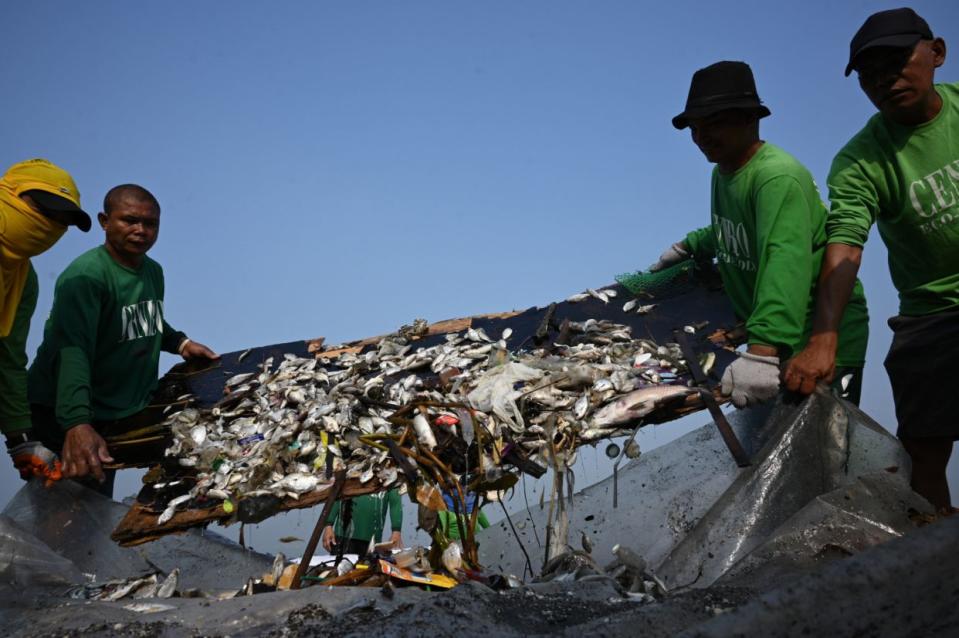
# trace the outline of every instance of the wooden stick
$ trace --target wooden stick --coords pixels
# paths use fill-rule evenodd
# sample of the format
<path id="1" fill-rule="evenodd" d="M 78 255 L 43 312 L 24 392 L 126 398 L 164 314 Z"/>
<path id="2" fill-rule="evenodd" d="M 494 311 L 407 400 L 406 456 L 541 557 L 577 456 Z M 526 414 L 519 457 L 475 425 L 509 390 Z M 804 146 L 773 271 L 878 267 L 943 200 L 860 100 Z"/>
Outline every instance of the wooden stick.
<path id="1" fill-rule="evenodd" d="M 342 490 L 346 476 L 346 469 L 339 469 L 334 474 L 334 483 L 328 495 L 322 511 L 311 537 L 299 564 L 290 587 L 294 589 L 300 589 L 301 581 L 308 568 L 332 509 Z"/>

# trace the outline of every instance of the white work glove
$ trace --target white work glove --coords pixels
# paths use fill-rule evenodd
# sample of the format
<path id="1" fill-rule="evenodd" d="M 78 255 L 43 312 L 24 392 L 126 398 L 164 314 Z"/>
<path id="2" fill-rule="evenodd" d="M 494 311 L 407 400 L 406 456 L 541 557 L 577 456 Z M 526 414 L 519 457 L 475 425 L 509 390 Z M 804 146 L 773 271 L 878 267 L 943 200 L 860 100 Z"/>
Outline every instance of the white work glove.
<path id="1" fill-rule="evenodd" d="M 655 272 L 689 259 L 690 255 L 683 241 L 672 244 L 659 258 L 659 260 L 647 269 L 651 272 Z"/>
<path id="2" fill-rule="evenodd" d="M 771 400 L 778 394 L 780 386 L 780 359 L 775 356 L 763 356 L 744 352 L 738 353 L 740 357 L 726 368 L 722 378 L 721 392 L 725 395 L 731 395 L 732 403 L 738 408 L 742 408 Z"/>

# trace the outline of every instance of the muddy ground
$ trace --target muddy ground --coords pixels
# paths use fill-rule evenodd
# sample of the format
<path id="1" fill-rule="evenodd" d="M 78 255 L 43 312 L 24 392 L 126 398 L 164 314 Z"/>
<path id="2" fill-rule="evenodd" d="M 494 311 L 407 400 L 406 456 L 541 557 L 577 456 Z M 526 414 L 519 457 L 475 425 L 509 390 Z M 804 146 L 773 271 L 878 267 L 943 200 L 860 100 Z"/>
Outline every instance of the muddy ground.
<path id="1" fill-rule="evenodd" d="M 400 588 L 390 597 L 378 589 L 313 587 L 297 592 L 278 592 L 227 600 L 173 599 L 158 602 L 171 608 L 149 614 L 126 609 L 132 602 L 97 603 L 50 598 L 32 599 L 9 593 L 0 599 L 0 622 L 15 636 L 235 636 L 420 636 L 426 634 L 469 636 L 544 636 L 548 635 L 631 636 L 918 636 L 959 635 L 959 552 L 954 551 L 959 540 L 959 516 L 925 526 L 914 533 L 847 558 L 825 560 L 819 568 L 803 574 L 781 574 L 779 587 L 762 591 L 734 582 L 697 590 L 677 591 L 654 603 L 640 603 L 622 595 L 609 580 L 550 582 L 497 593 L 477 583 L 464 584 L 448 592 L 436 593 Z"/>

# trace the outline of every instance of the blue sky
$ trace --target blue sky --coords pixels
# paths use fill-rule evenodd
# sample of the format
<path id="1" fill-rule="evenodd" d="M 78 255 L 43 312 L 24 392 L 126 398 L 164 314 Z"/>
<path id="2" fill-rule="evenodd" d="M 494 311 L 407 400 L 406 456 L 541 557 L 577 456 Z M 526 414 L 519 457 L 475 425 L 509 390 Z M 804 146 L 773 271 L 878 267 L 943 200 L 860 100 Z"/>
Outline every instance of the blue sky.
<path id="1" fill-rule="evenodd" d="M 852 78 L 843 78 L 849 39 L 869 13 L 896 6 L 883 2 L 678 2 L 215 2 L 195 3 L 63 2 L 15 3 L 5 8 L 0 73 L 6 92 L 0 126 L 0 165 L 41 155 L 73 173 L 86 208 L 95 214 L 111 185 L 136 181 L 153 191 L 163 206 L 160 240 L 151 254 L 166 269 L 166 313 L 170 323 L 221 352 L 321 335 L 334 342 L 383 333 L 420 316 L 433 320 L 545 304 L 652 262 L 667 245 L 708 221 L 708 165 L 685 132 L 673 130 L 669 118 L 682 110 L 692 72 L 722 58 L 749 62 L 772 116 L 762 121 L 761 136 L 797 156 L 823 185 L 832 156 L 874 111 Z M 865 251 L 862 274 L 872 317 L 863 406 L 878 422 L 895 427 L 888 382 L 881 364 L 891 336 L 885 322 L 898 308 L 881 244 L 875 232 Z M 38 344 L 56 276 L 77 255 L 103 241 L 96 227 L 88 235 L 72 230 L 52 249 L 35 260 L 42 290 L 30 341 L 31 357 Z M 959 3 L 944 1 L 911 4 L 949 44 L 959 45 Z M 18 484 L 12 468 L 0 467 L 0 504 Z M 959 61 L 948 58 L 938 80 L 959 80 Z"/>

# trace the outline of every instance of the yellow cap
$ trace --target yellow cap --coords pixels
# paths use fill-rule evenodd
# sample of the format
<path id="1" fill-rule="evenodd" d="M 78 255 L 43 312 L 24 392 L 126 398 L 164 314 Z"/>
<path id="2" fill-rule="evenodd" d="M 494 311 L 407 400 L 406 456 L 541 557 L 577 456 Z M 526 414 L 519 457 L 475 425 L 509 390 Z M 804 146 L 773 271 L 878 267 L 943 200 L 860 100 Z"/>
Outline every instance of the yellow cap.
<path id="1" fill-rule="evenodd" d="M 24 161 L 11 166 L 2 178 L 17 196 L 29 191 L 42 191 L 67 201 L 58 203 L 47 198 L 42 198 L 42 204 L 57 210 L 66 210 L 75 212 L 75 224 L 85 232 L 92 226 L 90 217 L 80 206 L 80 194 L 73 179 L 65 170 L 46 160 L 37 158 Z"/>

